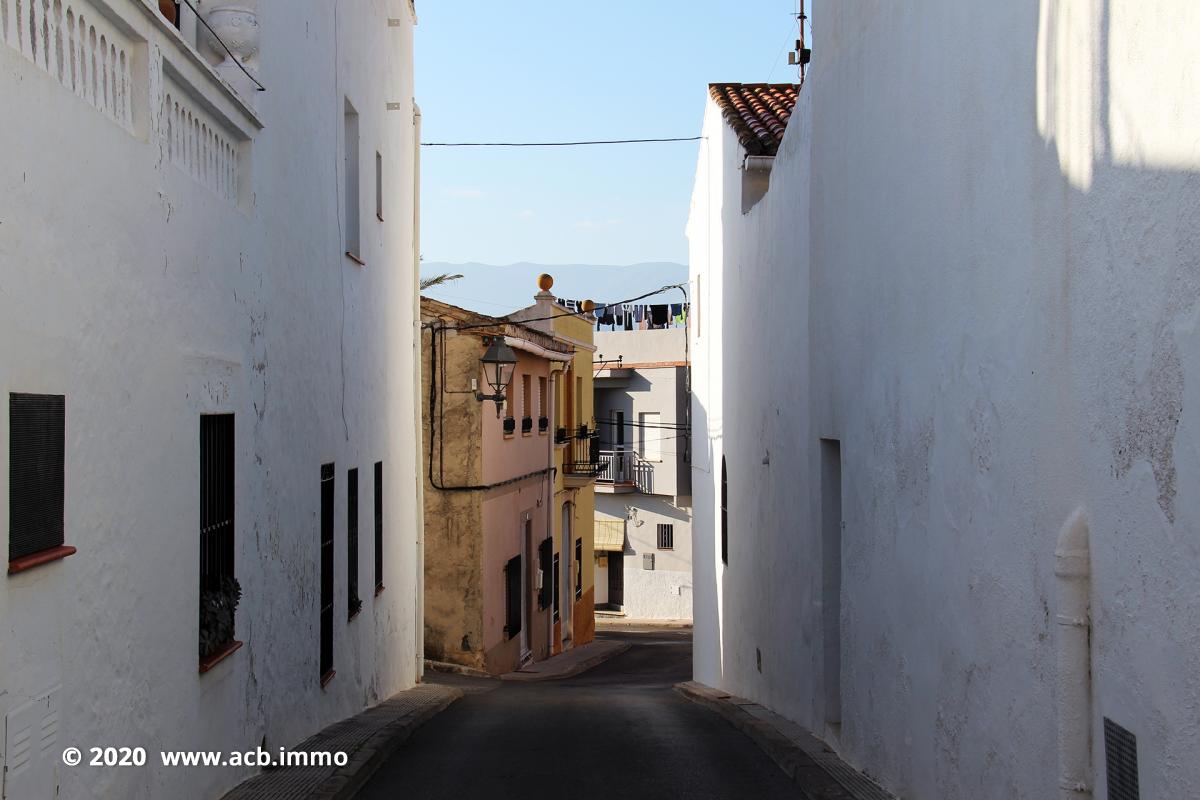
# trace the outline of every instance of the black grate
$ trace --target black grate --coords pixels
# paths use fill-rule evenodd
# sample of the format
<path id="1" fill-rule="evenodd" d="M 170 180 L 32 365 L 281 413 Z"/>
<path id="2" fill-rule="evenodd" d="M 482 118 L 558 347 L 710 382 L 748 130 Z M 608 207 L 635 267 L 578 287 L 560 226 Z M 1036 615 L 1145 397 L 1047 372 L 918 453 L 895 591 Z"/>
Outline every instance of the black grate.
<path id="1" fill-rule="evenodd" d="M 657 526 L 657 545 L 659 550 L 669 550 L 673 549 L 673 524 L 667 524 L 659 523 Z"/>
<path id="2" fill-rule="evenodd" d="M 64 541 L 65 427 L 65 397 L 60 395 L 37 395 L 12 393 L 10 397 L 10 522 L 9 561 L 62 545 Z"/>
<path id="3" fill-rule="evenodd" d="M 1139 788 L 1137 744 L 1135 735 L 1106 717 L 1104 727 L 1106 769 L 1108 789 L 1108 800 L 1140 800 Z"/>
<path id="4" fill-rule="evenodd" d="M 359 527 L 358 486 L 358 468 L 348 470 L 347 480 L 347 589 L 348 617 L 353 617 L 361 607 L 358 591 L 358 531 Z"/>
<path id="5" fill-rule="evenodd" d="M 377 462 L 374 466 L 374 541 L 375 545 L 374 558 L 374 582 L 377 590 L 383 587 L 383 462 Z"/>
<path id="6" fill-rule="evenodd" d="M 234 489 L 235 483 L 234 418 L 233 414 L 201 415 L 200 422 L 201 474 L 200 479 L 200 586 L 202 591 L 220 590 L 222 578 L 234 578 Z"/>
<path id="7" fill-rule="evenodd" d="M 334 544 L 334 464 L 330 463 L 321 466 L 320 503 L 320 652 L 319 676 L 322 681 L 333 668 Z"/>
<path id="8" fill-rule="evenodd" d="M 505 568 L 506 606 L 506 619 L 505 632 L 510 639 L 518 635 L 521 630 L 521 619 L 522 615 L 521 606 L 521 556 L 517 555 L 508 561 Z"/>

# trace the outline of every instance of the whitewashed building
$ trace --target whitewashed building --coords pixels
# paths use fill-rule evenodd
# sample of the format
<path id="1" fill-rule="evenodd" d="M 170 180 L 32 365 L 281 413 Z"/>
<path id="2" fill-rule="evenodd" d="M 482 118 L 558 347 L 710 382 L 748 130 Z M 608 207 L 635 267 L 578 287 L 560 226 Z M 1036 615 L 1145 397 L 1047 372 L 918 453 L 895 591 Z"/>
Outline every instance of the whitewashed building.
<path id="1" fill-rule="evenodd" d="M 1200 671 L 1200 493 L 1200 401 L 1200 107 L 1193 45 L 1200 31 L 1200 6 L 1186 0 L 1029 3 L 819 4 L 813 13 L 814 60 L 786 127 L 762 88 L 716 85 L 710 92 L 689 226 L 694 309 L 695 679 L 763 703 L 811 730 L 904 798 L 1200 797 Z"/>
<path id="2" fill-rule="evenodd" d="M 692 619 L 692 557 L 691 480 L 688 449 L 688 372 L 686 330 L 680 326 L 667 328 L 596 333 L 595 413 L 600 436 L 601 472 L 596 483 L 596 604 L 600 614 L 616 612 L 635 619 Z"/>
<path id="3" fill-rule="evenodd" d="M 317 730 L 414 684 L 421 672 L 420 511 L 415 394 L 417 112 L 413 100 L 412 38 L 416 14 L 409 0 L 200 2 L 197 7 L 232 52 L 225 52 L 189 8 L 155 0 L 0 0 L 0 434 L 0 540 L 8 547 L 9 572 L 0 583 L 0 756 L 5 800 L 53 798 L 214 798 L 248 775 L 247 768 L 162 768 L 157 751 L 289 748 Z M 91 747 L 147 748 L 146 767 L 90 768 Z M 68 745 L 83 749 L 85 766 L 65 767 L 60 754 Z"/>

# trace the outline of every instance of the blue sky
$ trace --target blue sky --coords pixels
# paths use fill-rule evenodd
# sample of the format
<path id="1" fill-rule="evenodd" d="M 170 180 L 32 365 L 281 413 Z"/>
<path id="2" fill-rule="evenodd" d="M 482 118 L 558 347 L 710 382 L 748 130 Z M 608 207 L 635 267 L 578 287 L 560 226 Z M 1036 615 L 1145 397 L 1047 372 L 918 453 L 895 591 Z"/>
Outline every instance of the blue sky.
<path id="1" fill-rule="evenodd" d="M 699 135 L 707 84 L 714 81 L 796 81 L 795 69 L 786 65 L 786 53 L 796 39 L 795 0 L 621 0 L 601 4 L 576 1 L 417 0 L 419 24 L 416 30 L 417 101 L 423 112 L 423 141 L 539 141 L 689 136 Z M 424 148 L 422 166 L 422 253 L 429 262 L 629 264 L 652 261 L 687 262 L 685 224 L 699 143 L 680 143 L 571 148 Z"/>

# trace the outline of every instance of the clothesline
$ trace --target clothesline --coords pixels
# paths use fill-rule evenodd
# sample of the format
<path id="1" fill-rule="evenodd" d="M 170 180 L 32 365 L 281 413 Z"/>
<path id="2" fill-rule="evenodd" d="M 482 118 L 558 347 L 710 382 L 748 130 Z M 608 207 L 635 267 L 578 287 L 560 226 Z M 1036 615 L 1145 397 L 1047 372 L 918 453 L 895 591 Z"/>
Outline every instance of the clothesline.
<path id="1" fill-rule="evenodd" d="M 593 312 L 596 317 L 596 331 L 609 330 L 644 330 L 686 327 L 689 308 L 688 303 L 668 304 L 611 304 L 597 303 Z M 581 311 L 584 301 L 559 298 L 557 303 L 573 312 Z"/>

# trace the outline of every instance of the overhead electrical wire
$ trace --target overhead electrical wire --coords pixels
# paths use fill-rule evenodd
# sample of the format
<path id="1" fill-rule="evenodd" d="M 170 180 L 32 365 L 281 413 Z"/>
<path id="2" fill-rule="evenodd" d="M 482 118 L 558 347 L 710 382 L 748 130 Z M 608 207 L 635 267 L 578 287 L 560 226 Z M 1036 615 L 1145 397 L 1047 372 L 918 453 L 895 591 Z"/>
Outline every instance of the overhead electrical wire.
<path id="1" fill-rule="evenodd" d="M 421 147 L 565 147 L 607 145 L 649 143 L 687 142 L 700 140 L 704 136 L 694 136 L 690 137 L 647 138 L 633 139 L 550 142 L 422 142 Z"/>
<path id="2" fill-rule="evenodd" d="M 242 72 L 256 85 L 258 91 L 266 91 L 266 87 L 248 71 L 239 58 L 235 55 L 221 38 L 213 29 L 204 17 L 200 15 L 197 9 L 190 0 L 181 0 L 193 13 L 194 15 L 216 40 Z M 335 19 L 336 17 L 336 5 L 335 7 Z M 336 35 L 335 37 L 335 48 L 336 46 Z"/>

